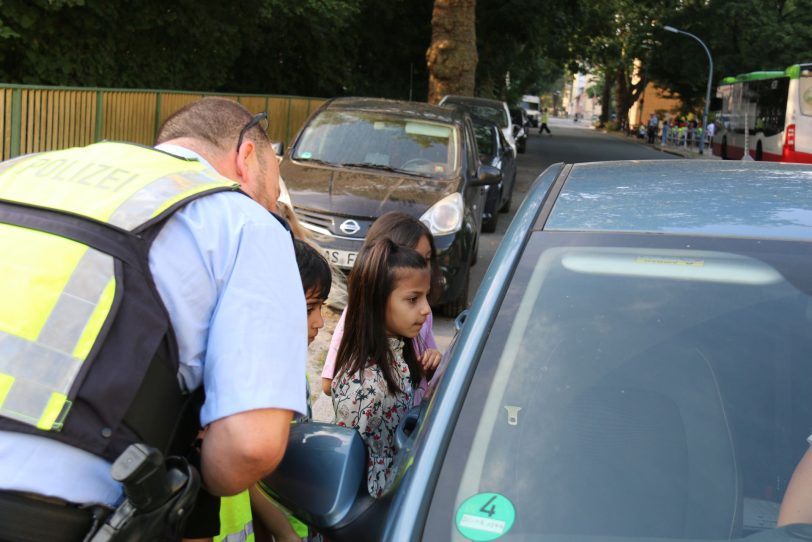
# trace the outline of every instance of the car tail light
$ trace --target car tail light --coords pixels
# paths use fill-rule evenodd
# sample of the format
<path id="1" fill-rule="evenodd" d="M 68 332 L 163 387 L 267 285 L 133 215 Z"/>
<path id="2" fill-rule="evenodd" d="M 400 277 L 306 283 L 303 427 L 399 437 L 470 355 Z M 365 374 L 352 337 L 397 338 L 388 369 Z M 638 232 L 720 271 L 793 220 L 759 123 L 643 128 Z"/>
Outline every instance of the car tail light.
<path id="1" fill-rule="evenodd" d="M 785 142 L 784 146 L 785 150 L 794 151 L 795 149 L 795 131 L 796 127 L 793 123 L 786 128 Z"/>

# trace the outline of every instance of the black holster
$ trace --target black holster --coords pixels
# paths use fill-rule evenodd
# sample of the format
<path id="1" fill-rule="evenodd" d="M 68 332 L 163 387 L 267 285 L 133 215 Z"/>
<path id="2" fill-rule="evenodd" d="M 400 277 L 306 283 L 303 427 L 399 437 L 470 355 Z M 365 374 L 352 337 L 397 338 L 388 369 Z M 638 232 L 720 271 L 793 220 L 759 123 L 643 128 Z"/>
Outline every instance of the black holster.
<path id="1" fill-rule="evenodd" d="M 114 479 L 123 483 L 126 499 L 107 519 L 96 532 L 90 533 L 86 539 L 92 542 L 133 542 L 148 541 L 173 542 L 181 539 L 185 522 L 194 505 L 201 483 L 199 473 L 183 458 L 171 456 L 165 462 L 160 451 L 141 444 L 133 444 L 114 462 L 112 470 Z"/>

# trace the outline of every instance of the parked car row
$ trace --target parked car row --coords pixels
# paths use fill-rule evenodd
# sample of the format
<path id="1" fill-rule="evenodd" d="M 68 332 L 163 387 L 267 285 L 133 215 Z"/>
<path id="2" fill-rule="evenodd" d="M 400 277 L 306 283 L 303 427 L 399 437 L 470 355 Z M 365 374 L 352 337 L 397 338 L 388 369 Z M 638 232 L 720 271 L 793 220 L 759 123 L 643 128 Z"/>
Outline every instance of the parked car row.
<path id="1" fill-rule="evenodd" d="M 307 121 L 285 153 L 279 169 L 290 199 L 302 224 L 322 247 L 328 261 L 349 272 L 372 222 L 382 214 L 395 210 L 411 214 L 426 223 L 434 236 L 443 275 L 444 291 L 440 298 L 441 314 L 455 316 L 467 307 L 470 268 L 477 259 L 480 232 L 495 232 L 499 213 L 510 209 L 516 174 L 516 134 L 505 102 L 448 95 L 439 106 L 390 100 L 363 98 L 340 98 L 327 101 Z"/>
<path id="2" fill-rule="evenodd" d="M 443 361 L 444 372 L 432 396 L 402 419 L 396 438 L 395 483 L 377 500 L 366 489 L 367 451 L 356 430 L 318 423 L 293 424 L 287 452 L 277 471 L 262 483 L 277 500 L 332 541 L 545 540 L 795 540 L 808 538 L 809 524 L 775 528 L 784 492 L 798 460 L 806 453 L 812 409 L 809 394 L 812 365 L 812 169 L 809 165 L 686 160 L 553 165 L 537 178 L 505 235 L 466 316 L 457 319 L 458 331 Z"/>

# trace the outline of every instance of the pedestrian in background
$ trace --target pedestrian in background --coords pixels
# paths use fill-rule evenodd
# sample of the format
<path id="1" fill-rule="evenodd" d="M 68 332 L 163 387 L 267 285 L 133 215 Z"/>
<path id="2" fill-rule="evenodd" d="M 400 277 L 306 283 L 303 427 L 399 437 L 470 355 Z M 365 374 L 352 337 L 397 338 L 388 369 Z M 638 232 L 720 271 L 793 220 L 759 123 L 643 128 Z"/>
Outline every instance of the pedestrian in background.
<path id="1" fill-rule="evenodd" d="M 539 129 L 539 134 L 541 134 L 545 131 L 551 135 L 551 132 L 548 126 L 549 115 L 548 114 L 547 108 L 543 108 L 541 115 L 541 125 Z"/>
<path id="2" fill-rule="evenodd" d="M 657 135 L 659 124 L 659 119 L 656 114 L 657 113 L 652 112 L 649 119 L 648 126 L 648 140 L 647 140 L 649 144 L 654 144 L 655 139 Z"/>
<path id="3" fill-rule="evenodd" d="M 666 145 L 668 139 L 669 129 L 670 128 L 669 123 L 670 122 L 667 118 L 663 120 L 661 132 L 661 146 Z"/>

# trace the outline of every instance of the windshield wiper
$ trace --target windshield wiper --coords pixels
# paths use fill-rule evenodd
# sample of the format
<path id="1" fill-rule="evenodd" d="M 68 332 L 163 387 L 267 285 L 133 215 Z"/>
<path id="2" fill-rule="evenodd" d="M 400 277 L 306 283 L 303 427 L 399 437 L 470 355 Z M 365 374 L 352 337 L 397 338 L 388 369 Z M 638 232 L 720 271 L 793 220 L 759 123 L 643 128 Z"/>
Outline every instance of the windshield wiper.
<path id="1" fill-rule="evenodd" d="M 350 163 L 340 164 L 341 167 L 351 167 L 369 169 L 374 169 L 422 177 L 432 178 L 430 175 L 420 172 L 395 168 L 387 165 L 381 164 L 369 163 L 363 162 L 365 163 Z"/>
<path id="2" fill-rule="evenodd" d="M 330 166 L 334 167 L 339 165 L 328 161 L 312 158 L 294 157 L 295 160 L 303 162 L 315 163 L 316 164 Z"/>
<path id="3" fill-rule="evenodd" d="M 351 167 L 371 169 L 376 169 L 393 172 L 400 172 L 402 171 L 387 165 L 372 163 L 363 162 L 361 163 L 343 163 L 339 166 L 346 167 Z"/>

